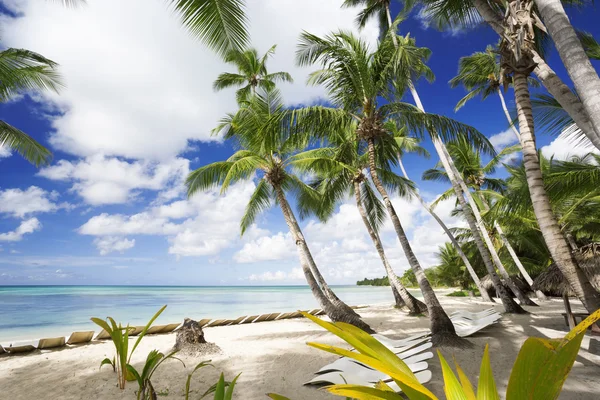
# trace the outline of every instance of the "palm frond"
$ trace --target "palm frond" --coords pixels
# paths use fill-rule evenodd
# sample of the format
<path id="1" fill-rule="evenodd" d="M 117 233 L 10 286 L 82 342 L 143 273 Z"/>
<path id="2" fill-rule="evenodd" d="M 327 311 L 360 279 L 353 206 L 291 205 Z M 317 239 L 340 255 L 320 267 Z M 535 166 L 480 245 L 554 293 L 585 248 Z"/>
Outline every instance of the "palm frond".
<path id="1" fill-rule="evenodd" d="M 219 54 L 224 56 L 230 49 L 242 49 L 246 47 L 249 41 L 249 36 L 247 28 L 247 19 L 245 13 L 245 0 L 165 0 L 171 5 L 183 24 L 193 35 Z"/>
<path id="2" fill-rule="evenodd" d="M 588 57 L 593 60 L 600 60 L 600 43 L 597 42 L 593 35 L 587 32 L 579 31 L 578 30 L 577 34 L 585 50 Z"/>
<path id="3" fill-rule="evenodd" d="M 199 191 L 205 191 L 218 186 L 222 184 L 228 173 L 233 163 L 226 161 L 220 161 L 199 168 L 189 174 L 186 180 L 187 192 L 187 196 L 190 197 Z"/>
<path id="4" fill-rule="evenodd" d="M 241 234 L 242 236 L 254 222 L 260 213 L 268 209 L 271 205 L 272 191 L 270 186 L 265 179 L 261 179 L 258 183 L 248 203 L 240 224 Z"/>
<path id="5" fill-rule="evenodd" d="M 367 213 L 367 217 L 372 228 L 377 232 L 378 232 L 385 222 L 387 216 L 387 212 L 385 206 L 377 194 L 370 181 L 365 181 L 361 186 L 361 200 Z"/>
<path id="6" fill-rule="evenodd" d="M 0 148 L 5 147 L 18 153 L 24 157 L 28 161 L 37 167 L 49 164 L 52 158 L 51 152 L 27 134 L 3 121 L 0 120 Z"/>

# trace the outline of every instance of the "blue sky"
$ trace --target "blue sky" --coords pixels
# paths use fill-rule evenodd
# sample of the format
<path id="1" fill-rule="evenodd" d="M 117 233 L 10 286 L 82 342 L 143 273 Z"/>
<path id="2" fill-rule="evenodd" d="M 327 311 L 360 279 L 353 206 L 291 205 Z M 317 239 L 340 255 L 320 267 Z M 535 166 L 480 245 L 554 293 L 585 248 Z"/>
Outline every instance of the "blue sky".
<path id="1" fill-rule="evenodd" d="M 27 132 L 54 151 L 53 165 L 41 170 L 0 148 L 0 284 L 147 284 L 190 285 L 303 284 L 293 244 L 277 208 L 263 215 L 243 239 L 239 235 L 239 219 L 255 183 L 236 184 L 223 198 L 216 193 L 205 193 L 186 201 L 182 183 L 189 170 L 230 156 L 232 148 L 209 134 L 219 117 L 236 108 L 233 92 L 214 93 L 210 85 L 220 72 L 230 69 L 200 44 L 190 38 L 160 0 L 91 0 L 85 8 L 65 9 L 55 3 L 32 0 L 2 0 L 2 45 L 32 49 L 60 63 L 66 87 L 60 94 L 33 93 L 0 107 L 0 118 Z M 419 82 L 417 87 L 427 111 L 445 114 L 476 127 L 501 147 L 513 143 L 497 98 L 473 101 L 455 115 L 454 106 L 464 94 L 462 89 L 451 90 L 446 83 L 456 74 L 458 59 L 497 41 L 495 33 L 485 27 L 446 34 L 428 28 L 415 16 L 401 25 L 401 32 L 416 36 L 418 45 L 429 47 L 433 53 L 429 64 L 436 75 L 435 83 Z M 270 71 L 290 71 L 296 83 L 280 87 L 289 104 L 309 104 L 323 99 L 324 90 L 303 85 L 309 70 L 294 66 L 293 55 L 296 40 L 302 28 L 320 35 L 339 28 L 352 29 L 355 10 L 338 10 L 339 1 L 249 0 L 252 40 L 261 53 L 277 42 L 277 53 L 270 63 Z M 370 244 L 351 201 L 346 202 L 327 225 L 310 219 L 302 222 L 307 239 L 326 278 L 333 284 L 352 283 L 359 279 L 383 275 L 382 268 Z M 423 266 L 434 265 L 436 248 L 445 241 L 442 231 L 412 200 L 394 200 Z M 443 185 L 420 181 L 421 173 L 437 161 L 410 156 L 405 159 L 408 172 L 429 200 L 446 189 Z M 538 145 L 547 153 L 563 157 L 578 150 L 565 141 L 538 132 Z M 600 36 L 594 8 L 571 12 L 573 25 Z M 388 225 L 382 235 L 395 269 L 400 273 L 408 267 Z M 556 53 L 550 55 L 549 63 L 567 83 L 568 79 Z M 439 211 L 453 227 L 463 223 L 448 216 L 453 202 L 441 204 Z M 361 33 L 372 43 L 378 35 L 373 22 Z M 506 96 L 510 108 L 514 104 L 511 91 Z"/>

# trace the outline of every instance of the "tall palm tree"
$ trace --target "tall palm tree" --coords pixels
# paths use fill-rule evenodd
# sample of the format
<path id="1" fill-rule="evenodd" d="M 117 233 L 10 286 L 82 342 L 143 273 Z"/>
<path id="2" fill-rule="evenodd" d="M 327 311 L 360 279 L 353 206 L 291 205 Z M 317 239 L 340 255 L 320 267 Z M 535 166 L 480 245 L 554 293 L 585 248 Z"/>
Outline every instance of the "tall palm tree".
<path id="1" fill-rule="evenodd" d="M 190 173 L 186 182 L 188 189 L 188 196 L 192 196 L 198 191 L 220 186 L 222 194 L 234 182 L 251 179 L 256 173 L 260 178 L 255 190 L 250 199 L 240 225 L 242 234 L 248 229 L 260 212 L 266 210 L 274 200 L 280 207 L 298 250 L 302 270 L 314 296 L 328 316 L 334 321 L 341 321 L 349 323 L 369 332 L 374 331 L 338 299 L 339 303 L 332 302 L 326 287 L 320 284 L 316 277 L 319 272 L 293 211 L 287 200 L 288 193 L 303 194 L 298 197 L 300 201 L 317 203 L 316 192 L 290 171 L 293 167 L 292 156 L 301 148 L 306 145 L 306 141 L 299 138 L 300 132 L 290 128 L 289 119 L 294 110 L 286 109 L 279 94 L 275 89 L 252 97 L 242 103 L 237 113 L 222 120 L 217 130 L 225 132 L 225 138 L 236 140 L 242 148 L 227 160 L 206 165 Z M 300 206 L 309 207 L 305 204 Z"/>
<path id="2" fill-rule="evenodd" d="M 503 75 L 512 77 L 514 88 L 520 134 L 519 138 L 523 152 L 523 160 L 534 211 L 543 236 L 555 261 L 576 295 L 582 302 L 588 311 L 593 312 L 600 307 L 600 293 L 596 292 L 588 279 L 577 265 L 552 209 L 548 194 L 544 186 L 538 153 L 535 141 L 533 116 L 529 88 L 527 81 L 529 73 L 535 68 L 535 63 L 533 51 L 535 47 L 535 39 L 530 29 L 534 17 L 526 3 L 511 4 L 511 8 L 507 14 L 507 18 L 514 18 L 519 13 L 518 23 L 513 25 L 505 23 L 507 27 L 505 37 L 501 43 L 500 48 L 502 57 Z"/>
<path id="3" fill-rule="evenodd" d="M 0 52 L 0 103 L 9 101 L 19 94 L 29 91 L 42 91 L 49 90 L 57 92 L 62 85 L 57 69 L 57 63 L 37 53 L 27 50 L 10 48 Z M 5 122 L 0 120 L 0 147 L 6 147 L 19 153 L 28 161 L 36 166 L 49 164 L 52 156 L 49 150 L 44 147 L 27 134 Z"/>
<path id="4" fill-rule="evenodd" d="M 508 295 L 495 272 L 492 261 L 493 255 L 493 244 L 484 226 L 475 203 L 465 183 L 456 169 L 443 141 L 433 134 L 432 141 L 442 164 L 447 173 L 457 197 L 464 212 L 465 217 L 471 228 L 478 248 L 496 290 L 507 312 L 522 313 L 526 312 Z M 398 81 L 405 82 L 419 110 L 425 112 L 424 108 L 416 88 L 413 83 L 422 76 L 428 77 L 429 68 L 425 64 L 430 52 L 426 49 L 416 47 L 415 40 L 407 37 L 398 42 L 398 50 L 403 56 L 404 74 Z M 457 251 L 460 246 L 456 243 Z M 393 35 L 392 30 L 388 34 Z"/>
<path id="5" fill-rule="evenodd" d="M 274 45 L 261 57 L 258 56 L 257 50 L 252 48 L 241 51 L 236 49 L 230 50 L 225 56 L 224 61 L 237 67 L 238 73 L 223 73 L 219 75 L 213 86 L 216 91 L 231 87 L 242 87 L 237 90 L 236 95 L 238 102 L 242 101 L 252 94 L 256 94 L 256 89 L 271 90 L 275 88 L 277 82 L 293 82 L 291 75 L 286 72 L 282 72 L 268 73 L 266 65 L 267 59 L 275 53 L 276 45 Z"/>
<path id="6" fill-rule="evenodd" d="M 441 29 L 450 26 L 457 27 L 472 26 L 484 21 L 503 39 L 507 27 L 504 23 L 504 17 L 507 11 L 504 7 L 505 3 L 488 0 L 472 0 L 468 1 L 458 0 L 420 0 L 425 6 L 425 11 L 421 14 L 427 16 L 434 25 Z M 558 76 L 546 62 L 538 49 L 534 48 L 530 50 L 534 65 L 533 71 L 548 91 L 561 105 L 572 118 L 594 146 L 600 149 L 600 131 L 595 128 L 582 102 Z M 567 0 L 568 3 L 578 3 L 580 0 Z M 516 4 L 516 0 L 510 0 L 510 4 Z"/>
<path id="7" fill-rule="evenodd" d="M 571 24 L 562 4 L 561 0 L 535 0 L 540 16 L 546 27 L 551 38 L 572 81 L 584 107 L 596 132 L 600 132 L 600 79 L 596 70 L 591 64 L 590 60 L 575 30 Z"/>
<path id="8" fill-rule="evenodd" d="M 379 255 L 389 280 L 398 308 L 406 306 L 411 314 L 419 314 L 427 311 L 425 304 L 414 298 L 400 282 L 387 257 L 379 233 L 379 228 L 385 219 L 385 208 L 377 196 L 371 182 L 363 171 L 368 168 L 368 162 L 366 154 L 360 152 L 360 144 L 356 139 L 355 131 L 357 127 L 353 124 L 338 136 L 330 136 L 331 147 L 324 147 L 306 151 L 298 155 L 294 160 L 294 165 L 303 172 L 315 174 L 317 179 L 312 185 L 319 190 L 323 197 L 323 203 L 317 213 L 318 217 L 323 220 L 327 220 L 333 212 L 336 204 L 341 200 L 346 199 L 349 193 L 354 196 L 362 220 Z M 412 183 L 397 176 L 391 171 L 379 169 L 380 174 L 389 188 L 403 196 L 408 196 L 413 190 Z"/>
<path id="9" fill-rule="evenodd" d="M 431 82 L 434 78 L 433 72 L 424 64 L 431 54 L 429 49 L 417 47 L 413 38 L 409 36 L 396 36 L 397 25 L 404 19 L 402 15 L 397 16 L 394 23 L 392 20 L 389 1 L 381 0 L 347 0 L 343 6 L 351 6 L 364 5 L 365 9 L 359 13 L 357 20 L 358 28 L 364 28 L 367 19 L 376 14 L 379 15 L 380 29 L 391 37 L 394 45 L 399 53 L 399 59 L 406 73 L 393 84 L 402 89 L 408 86 L 418 106 L 423 110 L 415 88 L 413 82 L 424 76 Z M 438 223 L 452 242 L 468 270 L 473 280 L 479 289 L 484 301 L 494 302 L 487 292 L 482 288 L 480 280 L 471 265 L 469 260 L 462 250 L 460 245 L 452 233 L 445 224 L 421 196 L 417 192 L 416 196 L 421 204 Z M 408 12 L 414 5 L 414 1 L 406 1 L 404 12 Z M 399 156 L 398 161 L 405 178 L 409 179 L 408 175 Z"/>
<path id="10" fill-rule="evenodd" d="M 491 191 L 493 195 L 504 192 L 504 183 L 501 179 L 490 178 L 488 175 L 494 172 L 504 157 L 520 150 L 520 146 L 513 146 L 504 149 L 484 165 L 481 158 L 480 154 L 475 151 L 469 143 L 459 138 L 455 141 L 448 143 L 447 148 L 464 180 L 468 187 L 474 189 L 477 206 L 487 212 L 490 208 L 489 200 L 486 194 Z M 506 270 L 496 249 L 492 248 L 490 252 L 501 275 L 522 304 L 535 305 L 520 289 L 512 280 Z M 532 285 L 533 281 L 514 251 L 510 243 L 504 234 L 500 225 L 495 220 L 492 225 L 498 232 L 513 261 L 527 282 Z M 447 174 L 439 168 L 435 168 L 425 171 L 422 179 L 449 182 Z M 444 199 L 455 193 L 451 189 L 439 197 L 437 201 Z M 541 300 L 546 299 L 542 292 L 536 293 Z"/>
<path id="11" fill-rule="evenodd" d="M 404 252 L 417 279 L 429 312 L 433 337 L 435 344 L 458 344 L 462 343 L 456 334 L 452 323 L 442 308 L 413 251 L 385 186 L 378 173 L 378 167 L 390 159 L 377 159 L 378 151 L 386 151 L 395 140 L 383 126 L 388 119 L 393 119 L 421 135 L 426 131 L 433 135 L 454 136 L 460 132 L 481 145 L 488 143 L 486 138 L 473 128 L 447 118 L 432 114 L 422 113 L 412 105 L 396 101 L 397 83 L 396 76 L 403 76 L 399 53 L 389 36 L 383 38 L 375 50 L 371 51 L 366 43 L 347 32 L 338 32 L 322 38 L 308 33 L 302 33 L 296 59 L 300 65 L 320 64 L 322 68 L 309 76 L 309 84 L 323 84 L 328 90 L 330 99 L 338 108 L 321 107 L 317 108 L 322 114 L 326 108 L 331 116 L 336 115 L 332 122 L 345 118 L 355 120 L 358 127 L 355 132 L 357 139 L 367 147 L 370 177 L 382 198 Z M 387 104 L 380 104 L 380 98 L 387 100 Z M 395 164 L 395 158 L 388 163 Z"/>

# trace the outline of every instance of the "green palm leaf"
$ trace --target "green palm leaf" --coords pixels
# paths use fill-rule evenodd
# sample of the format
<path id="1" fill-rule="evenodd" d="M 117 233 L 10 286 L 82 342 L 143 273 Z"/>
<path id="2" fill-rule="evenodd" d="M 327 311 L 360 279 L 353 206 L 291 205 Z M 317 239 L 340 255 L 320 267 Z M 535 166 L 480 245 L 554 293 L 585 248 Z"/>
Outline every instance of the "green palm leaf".
<path id="1" fill-rule="evenodd" d="M 17 152 L 21 155 L 28 161 L 37 167 L 49 164 L 52 158 L 51 152 L 25 133 L 1 120 L 0 121 L 0 147 L 6 147 Z"/>

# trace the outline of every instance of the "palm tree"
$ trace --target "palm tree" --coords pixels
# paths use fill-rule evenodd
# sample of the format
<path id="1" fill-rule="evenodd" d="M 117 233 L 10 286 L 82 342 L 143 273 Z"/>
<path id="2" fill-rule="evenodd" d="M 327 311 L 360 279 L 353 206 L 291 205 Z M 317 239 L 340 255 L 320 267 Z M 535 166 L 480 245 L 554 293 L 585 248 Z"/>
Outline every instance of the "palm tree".
<path id="1" fill-rule="evenodd" d="M 277 82 L 293 82 L 291 75 L 285 72 L 268 73 L 266 66 L 266 60 L 275 53 L 276 45 L 274 45 L 260 58 L 256 49 L 247 49 L 243 51 L 235 49 L 229 50 L 223 61 L 237 66 L 238 73 L 223 73 L 219 75 L 213 86 L 216 91 L 231 87 L 242 87 L 236 91 L 236 95 L 238 102 L 242 101 L 247 98 L 250 94 L 255 94 L 258 87 L 264 90 L 270 90 L 274 89 Z"/>
<path id="2" fill-rule="evenodd" d="M 504 157 L 520 150 L 520 146 L 513 146 L 504 149 L 500 152 L 487 163 L 483 165 L 480 154 L 475 151 L 469 143 L 459 138 L 455 141 L 448 143 L 447 148 L 466 184 L 475 191 L 477 204 L 481 208 L 487 212 L 490 208 L 487 193 L 492 192 L 493 195 L 504 192 L 504 182 L 499 179 L 490 178 L 486 175 L 493 173 Z M 519 288 L 511 279 L 502 262 L 495 248 L 490 248 L 493 259 L 501 275 L 522 304 L 536 306 Z M 516 255 L 498 223 L 494 221 L 494 226 L 511 256 L 513 261 L 527 282 L 532 285 L 533 281 Z M 423 179 L 450 182 L 444 170 L 434 168 L 426 171 L 423 175 Z M 451 189 L 439 197 L 437 201 L 447 198 L 455 192 Z M 536 293 L 541 300 L 546 299 L 542 292 Z"/>
<path id="3" fill-rule="evenodd" d="M 378 152 L 393 149 L 394 139 L 385 128 L 385 123 L 389 118 L 422 135 L 426 130 L 435 137 L 441 134 L 448 138 L 460 132 L 482 146 L 488 143 L 486 138 L 473 128 L 441 116 L 423 113 L 411 105 L 397 101 L 397 77 L 403 78 L 401 54 L 388 36 L 383 39 L 375 50 L 371 51 L 363 41 L 346 32 L 338 32 L 323 38 L 303 32 L 297 54 L 297 60 L 300 65 L 320 64 L 322 69 L 311 74 L 308 83 L 324 85 L 327 89 L 331 100 L 338 108 L 317 107 L 307 111 L 324 113 L 326 108 L 330 117 L 337 116 L 330 123 L 343 119 L 354 119 L 357 123 L 356 138 L 367 147 L 369 171 L 372 181 L 382 198 L 404 252 L 417 279 L 429 312 L 434 343 L 439 344 L 457 344 L 462 343 L 455 333 L 454 326 L 442 308 L 413 251 L 385 186 L 378 173 L 378 167 L 389 161 L 389 157 L 382 159 L 377 157 Z M 380 98 L 387 100 L 388 104 L 379 104 Z M 395 157 L 388 164 L 395 164 Z M 320 120 L 326 123 L 323 115 Z"/>
<path id="4" fill-rule="evenodd" d="M 259 213 L 270 207 L 273 200 L 278 204 L 298 249 L 302 269 L 313 294 L 325 312 L 332 320 L 350 323 L 371 333 L 372 329 L 336 297 L 338 304 L 331 301 L 329 289 L 318 282 L 320 274 L 292 209 L 287 200 L 287 194 L 294 193 L 302 194 L 298 197 L 301 201 L 317 203 L 316 192 L 290 171 L 293 166 L 290 157 L 307 143 L 299 139 L 300 133 L 290 128 L 289 119 L 294 111 L 286 109 L 279 94 L 275 89 L 252 97 L 242 103 L 237 114 L 224 118 L 216 131 L 225 131 L 225 138 L 237 140 L 242 149 L 238 151 L 227 160 L 206 165 L 190 173 L 186 182 L 189 197 L 198 191 L 220 186 L 222 194 L 234 182 L 250 179 L 255 173 L 261 177 L 251 197 L 241 222 L 241 230 L 242 234 L 250 227 Z"/>
<path id="5" fill-rule="evenodd" d="M 485 0 L 472 0 L 468 1 L 458 0 L 419 0 L 426 6 L 422 15 L 427 16 L 434 25 L 441 29 L 450 26 L 457 27 L 472 26 L 484 21 L 502 38 L 506 35 L 504 17 L 507 11 L 501 2 Z M 561 105 L 572 118 L 594 146 L 600 149 L 600 131 L 595 128 L 588 113 L 580 100 L 558 76 L 546 62 L 538 49 L 532 48 L 530 52 L 533 59 L 533 71 L 548 91 Z M 510 4 L 516 5 L 516 0 L 510 0 Z M 576 3 L 580 0 L 569 0 L 569 2 Z M 527 6 L 529 2 L 520 2 Z M 536 25 L 534 20 L 531 26 Z"/>
<path id="6" fill-rule="evenodd" d="M 318 217 L 322 220 L 327 220 L 333 212 L 336 204 L 347 197 L 348 193 L 353 194 L 362 220 L 384 266 L 398 309 L 406 306 L 411 314 L 420 314 L 427 311 L 425 304 L 414 298 L 400 282 L 387 257 L 378 232 L 380 225 L 385 221 L 385 208 L 375 193 L 372 184 L 363 172 L 368 166 L 368 161 L 365 154 L 360 154 L 360 145 L 355 136 L 356 125 L 354 124 L 338 136 L 330 136 L 331 147 L 324 147 L 306 151 L 294 157 L 294 165 L 303 172 L 317 175 L 317 179 L 311 186 L 316 187 L 323 196 L 323 202 L 317 213 Z M 379 169 L 379 174 L 383 177 L 387 186 L 401 195 L 406 196 L 413 192 L 412 183 L 397 176 L 390 171 Z"/>
<path id="7" fill-rule="evenodd" d="M 534 51 L 535 39 L 529 28 L 532 21 L 522 17 L 528 15 L 533 18 L 527 7 L 526 3 L 514 5 L 507 14 L 507 18 L 515 18 L 516 13 L 520 13 L 519 21 L 516 25 L 505 24 L 510 26 L 500 46 L 504 70 L 502 76 L 512 76 L 514 87 L 520 134 L 519 138 L 523 152 L 523 159 L 530 194 L 536 218 L 547 245 L 556 263 L 574 291 L 589 312 L 593 312 L 600 307 L 600 294 L 594 289 L 589 280 L 578 267 L 552 209 L 548 195 L 544 186 L 538 153 L 535 141 L 533 116 L 529 88 L 527 81 L 529 73 L 535 68 Z"/>
<path id="8" fill-rule="evenodd" d="M 535 0 L 540 15 L 571 79 L 596 132 L 600 132 L 600 79 L 587 54 L 575 30 L 571 24 L 560 0 Z"/>
<path id="9" fill-rule="evenodd" d="M 29 50 L 10 48 L 0 52 L 0 102 L 8 102 L 17 95 L 24 92 L 35 90 L 39 91 L 50 90 L 57 92 L 62 85 L 60 79 L 55 62 Z M 36 166 L 46 165 L 50 162 L 52 154 L 44 147 L 27 134 L 5 122 L 0 120 L 0 147 L 6 147 L 19 153 L 28 161 Z"/>

